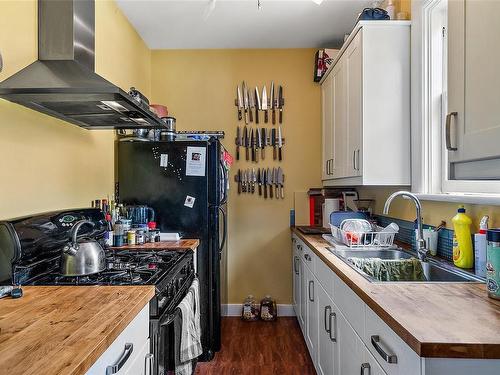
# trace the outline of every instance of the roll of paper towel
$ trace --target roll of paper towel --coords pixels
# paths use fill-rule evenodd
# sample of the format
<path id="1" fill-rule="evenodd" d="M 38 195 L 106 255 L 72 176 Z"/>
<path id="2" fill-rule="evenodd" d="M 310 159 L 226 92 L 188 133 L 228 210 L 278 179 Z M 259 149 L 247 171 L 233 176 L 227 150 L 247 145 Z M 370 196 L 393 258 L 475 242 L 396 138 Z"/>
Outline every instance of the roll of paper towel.
<path id="1" fill-rule="evenodd" d="M 322 206 L 323 210 L 323 227 L 327 228 L 331 227 L 329 225 L 330 214 L 335 211 L 339 211 L 340 209 L 340 199 L 328 198 L 327 198 Z"/>

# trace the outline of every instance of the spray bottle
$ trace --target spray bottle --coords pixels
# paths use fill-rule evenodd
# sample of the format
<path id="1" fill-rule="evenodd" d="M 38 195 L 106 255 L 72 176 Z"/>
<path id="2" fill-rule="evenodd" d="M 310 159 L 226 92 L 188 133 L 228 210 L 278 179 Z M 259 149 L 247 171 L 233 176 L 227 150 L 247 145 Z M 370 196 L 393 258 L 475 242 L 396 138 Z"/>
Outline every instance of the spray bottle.
<path id="1" fill-rule="evenodd" d="M 483 216 L 480 222 L 479 229 L 479 233 L 474 234 L 474 250 L 475 260 L 474 265 L 476 275 L 483 277 L 487 276 L 486 275 L 486 259 L 487 243 L 486 232 L 487 234 L 489 216 Z"/>

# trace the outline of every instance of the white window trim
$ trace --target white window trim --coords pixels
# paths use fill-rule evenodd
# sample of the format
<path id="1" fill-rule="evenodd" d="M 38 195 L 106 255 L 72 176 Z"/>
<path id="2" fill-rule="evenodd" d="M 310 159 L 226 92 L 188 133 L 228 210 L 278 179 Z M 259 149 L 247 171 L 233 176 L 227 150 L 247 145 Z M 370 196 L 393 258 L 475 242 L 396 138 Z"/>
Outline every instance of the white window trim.
<path id="1" fill-rule="evenodd" d="M 440 143 L 443 138 L 441 130 L 437 131 L 431 127 L 432 121 L 436 121 L 436 116 L 443 118 L 443 113 L 433 105 L 431 78 L 432 66 L 432 52 L 430 40 L 433 30 L 431 22 L 432 11 L 444 0 L 412 0 L 412 20 L 411 43 L 412 53 L 411 68 L 411 118 L 412 126 L 411 130 L 412 168 L 412 191 L 424 200 L 500 205 L 500 182 L 482 181 L 447 181 L 443 184 L 442 173 L 446 173 L 445 156 Z M 443 185 L 450 191 L 456 190 L 456 193 L 448 192 L 443 192 Z M 489 193 L 478 193 L 478 186 Z M 436 138 L 440 142 L 435 142 Z"/>

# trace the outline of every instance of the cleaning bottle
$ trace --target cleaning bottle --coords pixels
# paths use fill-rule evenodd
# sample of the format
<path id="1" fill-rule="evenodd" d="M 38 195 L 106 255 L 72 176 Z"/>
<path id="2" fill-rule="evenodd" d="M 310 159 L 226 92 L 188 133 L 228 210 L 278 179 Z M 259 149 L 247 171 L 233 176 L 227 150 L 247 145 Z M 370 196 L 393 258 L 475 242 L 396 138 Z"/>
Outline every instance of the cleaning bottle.
<path id="1" fill-rule="evenodd" d="M 460 206 L 455 216 L 453 217 L 452 222 L 454 227 L 453 244 L 453 259 L 454 263 L 457 267 L 469 269 L 473 267 L 474 257 L 473 253 L 471 232 L 470 227 L 473 221 L 465 214 L 465 210 L 464 206 Z"/>
<path id="2" fill-rule="evenodd" d="M 484 277 L 486 276 L 486 262 L 487 240 L 487 234 L 489 216 L 483 216 L 480 222 L 479 233 L 474 234 L 474 267 L 476 275 Z"/>

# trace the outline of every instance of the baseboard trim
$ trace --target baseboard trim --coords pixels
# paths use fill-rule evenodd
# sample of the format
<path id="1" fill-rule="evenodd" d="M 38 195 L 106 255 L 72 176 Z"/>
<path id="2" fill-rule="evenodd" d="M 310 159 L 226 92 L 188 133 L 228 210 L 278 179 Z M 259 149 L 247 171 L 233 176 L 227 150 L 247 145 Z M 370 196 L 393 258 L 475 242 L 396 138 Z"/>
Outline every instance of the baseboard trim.
<path id="1" fill-rule="evenodd" d="M 222 316 L 230 317 L 241 316 L 242 306 L 241 304 L 223 304 L 221 307 Z M 289 304 L 278 304 L 278 316 L 286 317 L 290 317 L 295 316 L 295 312 L 293 308 L 293 305 Z"/>

